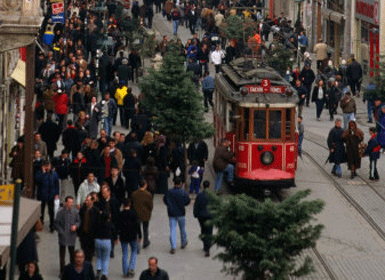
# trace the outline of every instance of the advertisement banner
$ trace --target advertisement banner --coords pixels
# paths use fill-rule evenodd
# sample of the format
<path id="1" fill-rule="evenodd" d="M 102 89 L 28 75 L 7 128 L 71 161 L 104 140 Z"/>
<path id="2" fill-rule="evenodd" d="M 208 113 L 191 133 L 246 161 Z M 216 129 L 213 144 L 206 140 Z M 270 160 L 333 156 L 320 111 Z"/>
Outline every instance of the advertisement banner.
<path id="1" fill-rule="evenodd" d="M 64 24 L 65 22 L 65 20 L 64 13 L 59 13 L 61 14 L 53 15 L 51 16 L 52 20 L 52 23 L 60 23 Z"/>

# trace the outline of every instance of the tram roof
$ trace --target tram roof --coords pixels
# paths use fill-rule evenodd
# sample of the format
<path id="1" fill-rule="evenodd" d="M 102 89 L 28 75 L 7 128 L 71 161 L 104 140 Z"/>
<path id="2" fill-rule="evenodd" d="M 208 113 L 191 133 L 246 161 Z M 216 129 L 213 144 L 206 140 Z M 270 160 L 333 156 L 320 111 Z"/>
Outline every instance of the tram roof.
<path id="1" fill-rule="evenodd" d="M 222 73 L 216 74 L 216 86 L 219 88 L 220 92 L 233 102 L 240 103 L 247 103 L 251 104 L 253 103 L 272 104 L 283 103 L 281 104 L 293 103 L 297 104 L 299 100 L 297 95 L 297 91 L 292 87 L 292 85 L 279 75 L 273 68 L 266 66 L 262 67 L 257 65 L 257 61 L 253 59 L 238 58 L 234 60 L 227 65 L 221 65 Z M 265 78 L 270 81 L 271 87 L 283 87 L 287 90 L 283 93 L 270 92 L 264 93 L 250 93 L 246 96 L 242 96 L 240 93 L 241 88 L 248 87 L 259 86 Z"/>

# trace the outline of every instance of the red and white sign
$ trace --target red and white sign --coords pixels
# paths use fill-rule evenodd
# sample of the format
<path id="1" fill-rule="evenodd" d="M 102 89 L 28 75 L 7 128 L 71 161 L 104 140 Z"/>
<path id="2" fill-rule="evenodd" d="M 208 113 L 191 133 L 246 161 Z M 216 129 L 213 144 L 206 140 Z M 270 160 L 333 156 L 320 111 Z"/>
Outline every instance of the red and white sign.
<path id="1" fill-rule="evenodd" d="M 250 94 L 269 93 L 277 94 L 281 94 L 285 93 L 286 89 L 286 87 L 284 86 L 270 86 L 267 91 L 267 87 L 263 87 L 262 85 L 250 85 L 244 87 L 248 88 Z"/>
<path id="2" fill-rule="evenodd" d="M 52 3 L 52 14 L 55 15 L 59 14 L 64 13 L 64 3 L 62 2 L 58 2 L 56 3 Z"/>
<path id="3" fill-rule="evenodd" d="M 263 89 L 264 94 L 265 93 L 268 93 L 270 90 L 271 84 L 269 79 L 264 79 L 261 81 L 261 85 Z"/>

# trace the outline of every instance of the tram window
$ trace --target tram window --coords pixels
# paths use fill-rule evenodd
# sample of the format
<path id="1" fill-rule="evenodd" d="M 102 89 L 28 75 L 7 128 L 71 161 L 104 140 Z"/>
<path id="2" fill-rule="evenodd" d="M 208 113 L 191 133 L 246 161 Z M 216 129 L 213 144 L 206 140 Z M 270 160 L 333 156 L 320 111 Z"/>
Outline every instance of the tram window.
<path id="1" fill-rule="evenodd" d="M 292 116 L 290 115 L 293 113 L 293 109 L 286 109 L 286 119 L 285 128 L 286 140 L 291 140 L 291 133 L 292 129 L 291 128 L 292 124 L 291 119 Z"/>
<path id="2" fill-rule="evenodd" d="M 266 111 L 264 110 L 255 110 L 254 113 L 254 138 L 261 139 L 266 139 Z"/>
<path id="3" fill-rule="evenodd" d="M 243 113 L 244 119 L 243 123 L 244 129 L 244 141 L 248 141 L 249 139 L 249 124 L 250 112 L 249 108 L 243 108 Z"/>
<path id="4" fill-rule="evenodd" d="M 272 139 L 280 139 L 281 137 L 281 124 L 282 124 L 281 120 L 282 112 L 280 111 L 275 111 L 271 110 L 270 112 L 269 110 L 269 138 Z"/>

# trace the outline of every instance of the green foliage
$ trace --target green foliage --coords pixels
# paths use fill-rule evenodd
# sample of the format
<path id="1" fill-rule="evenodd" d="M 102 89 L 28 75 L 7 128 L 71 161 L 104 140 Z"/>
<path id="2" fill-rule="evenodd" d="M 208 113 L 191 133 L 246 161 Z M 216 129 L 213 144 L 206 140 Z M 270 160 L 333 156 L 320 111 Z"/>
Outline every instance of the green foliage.
<path id="1" fill-rule="evenodd" d="M 385 56 L 380 56 L 379 66 L 378 71 L 376 68 L 374 71 L 374 75 L 372 80 L 373 84 L 377 87 L 375 89 L 370 91 L 366 90 L 364 94 L 369 95 L 373 95 L 377 97 L 378 96 L 384 103 L 385 99 L 385 75 L 384 77 L 385 71 Z M 366 99 L 370 100 L 369 98 Z"/>
<path id="2" fill-rule="evenodd" d="M 266 56 L 266 63 L 277 71 L 280 75 L 284 76 L 286 71 L 289 67 L 291 70 L 295 62 L 293 51 L 284 47 L 282 44 L 277 44 L 274 49 L 270 51 L 268 56 Z"/>
<path id="3" fill-rule="evenodd" d="M 181 54 L 180 47 L 175 44 L 170 44 L 169 49 L 163 59 L 162 67 L 157 71 L 150 68 L 149 75 L 145 77 L 141 80 L 139 85 L 145 96 L 144 103 L 155 116 L 154 122 L 158 129 L 163 132 L 166 136 L 176 141 L 187 142 L 197 138 L 204 138 L 211 137 L 214 133 L 214 129 L 212 125 L 204 121 L 203 105 L 203 98 L 191 80 L 191 73 L 186 72 L 184 64 L 185 58 Z"/>
<path id="4" fill-rule="evenodd" d="M 232 16 L 227 17 L 225 21 L 220 28 L 220 31 L 229 39 L 235 39 L 241 41 L 246 41 L 249 37 L 254 35 L 257 30 L 258 24 L 251 19 L 250 18 L 244 19 L 236 15 L 232 15 Z"/>
<path id="5" fill-rule="evenodd" d="M 149 57 L 151 58 L 155 56 L 156 52 L 156 47 L 157 47 L 159 43 L 156 37 L 155 33 L 151 34 L 150 34 L 146 32 L 142 34 L 143 45 L 142 43 L 139 47 L 139 51 L 140 55 L 142 58 Z"/>
<path id="6" fill-rule="evenodd" d="M 224 271 L 235 276 L 243 272 L 243 279 L 248 280 L 265 279 L 286 280 L 291 275 L 299 276 L 307 274 L 314 270 L 310 256 L 306 258 L 299 268 L 296 262 L 303 249 L 314 247 L 324 225 L 314 225 L 314 216 L 322 211 L 324 204 L 321 200 L 307 201 L 302 200 L 309 195 L 310 189 L 296 193 L 279 204 L 275 204 L 269 199 L 262 203 L 244 194 L 233 196 L 229 196 L 226 200 L 211 193 L 209 208 L 214 217 L 212 222 L 219 230 L 213 237 L 214 243 L 224 248 L 224 252 L 215 256 L 224 262 Z"/>

